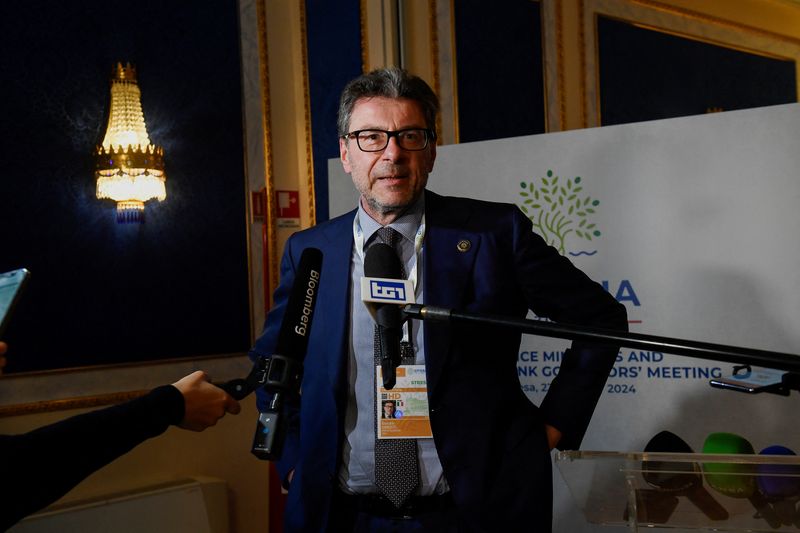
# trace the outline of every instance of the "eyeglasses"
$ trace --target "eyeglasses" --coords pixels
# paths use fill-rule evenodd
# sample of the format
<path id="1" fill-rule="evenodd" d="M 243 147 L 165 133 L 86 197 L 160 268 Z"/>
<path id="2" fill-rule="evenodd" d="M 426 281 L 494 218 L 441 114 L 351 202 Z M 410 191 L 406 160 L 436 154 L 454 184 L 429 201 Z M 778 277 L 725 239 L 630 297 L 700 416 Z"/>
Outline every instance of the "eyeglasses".
<path id="1" fill-rule="evenodd" d="M 435 139 L 435 135 L 432 130 L 420 128 L 409 128 L 401 130 L 391 131 L 372 129 L 358 130 L 343 135 L 343 138 L 355 139 L 360 150 L 366 152 L 379 152 L 383 150 L 387 147 L 390 138 L 395 137 L 399 146 L 404 150 L 415 151 L 419 151 L 425 149 L 430 141 Z"/>

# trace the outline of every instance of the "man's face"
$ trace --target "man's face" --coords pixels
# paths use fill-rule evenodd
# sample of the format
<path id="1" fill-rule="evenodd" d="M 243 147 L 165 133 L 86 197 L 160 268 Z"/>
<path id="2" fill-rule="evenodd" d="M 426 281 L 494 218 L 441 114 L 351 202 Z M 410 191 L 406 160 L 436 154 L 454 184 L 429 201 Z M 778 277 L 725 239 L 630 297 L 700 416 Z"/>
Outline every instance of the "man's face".
<path id="1" fill-rule="evenodd" d="M 379 152 L 362 152 L 354 139 L 340 139 L 340 156 L 345 172 L 350 173 L 354 184 L 361 196 L 362 205 L 369 215 L 383 225 L 390 223 L 419 198 L 426 185 L 429 173 L 432 169 L 436 154 L 435 142 L 430 141 L 425 149 L 418 151 L 410 151 L 400 148 L 396 137 L 392 137 L 385 149 Z M 372 129 L 394 131 L 409 128 L 428 128 L 420 106 L 416 101 L 402 98 L 373 97 L 358 100 L 352 110 L 349 131 Z"/>
<path id="2" fill-rule="evenodd" d="M 390 403 L 385 403 L 383 407 L 384 407 L 384 411 L 387 416 L 392 415 L 394 411 L 394 405 Z"/>

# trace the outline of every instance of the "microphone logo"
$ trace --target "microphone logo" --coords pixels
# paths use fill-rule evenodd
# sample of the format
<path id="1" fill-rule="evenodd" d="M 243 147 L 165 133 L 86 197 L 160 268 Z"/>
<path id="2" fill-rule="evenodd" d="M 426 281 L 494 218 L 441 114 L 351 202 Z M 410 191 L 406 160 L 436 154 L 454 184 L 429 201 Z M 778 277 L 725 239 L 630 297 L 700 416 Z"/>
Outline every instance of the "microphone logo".
<path id="1" fill-rule="evenodd" d="M 394 302 L 404 302 L 406 298 L 406 294 L 404 285 L 402 282 L 371 279 L 369 286 L 369 291 L 370 297 L 379 300 Z"/>
<path id="2" fill-rule="evenodd" d="M 365 302 L 371 302 L 377 304 L 413 304 L 415 300 L 414 295 L 414 288 L 413 284 L 410 280 L 404 279 L 380 277 L 363 277 L 361 280 L 361 299 Z"/>
<path id="3" fill-rule="evenodd" d="M 299 319 L 299 324 L 295 326 L 294 331 L 299 335 L 305 337 L 311 318 L 313 311 L 315 293 L 317 288 L 320 274 L 317 270 L 311 269 L 309 275 L 304 296 L 303 305 Z"/>

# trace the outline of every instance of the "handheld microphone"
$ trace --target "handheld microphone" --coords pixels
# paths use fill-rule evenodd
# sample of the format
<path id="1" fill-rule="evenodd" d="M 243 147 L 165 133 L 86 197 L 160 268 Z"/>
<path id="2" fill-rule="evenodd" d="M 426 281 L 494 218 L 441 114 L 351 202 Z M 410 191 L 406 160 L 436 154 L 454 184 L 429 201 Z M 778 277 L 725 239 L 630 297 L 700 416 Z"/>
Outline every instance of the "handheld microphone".
<path id="1" fill-rule="evenodd" d="M 800 515 L 797 511 L 796 507 L 800 494 L 800 465 L 780 464 L 759 464 L 756 469 L 758 474 L 757 481 L 759 490 L 773 507 L 783 525 L 794 525 L 800 529 Z M 759 455 L 796 456 L 795 452 L 788 448 L 778 445 L 772 445 L 762 450 Z"/>
<path id="2" fill-rule="evenodd" d="M 269 358 L 261 358 L 256 363 L 248 380 L 255 380 L 268 392 L 274 393 L 267 409 L 259 414 L 251 452 L 260 459 L 273 460 L 280 458 L 285 431 L 282 410 L 284 394 L 295 394 L 299 392 L 303 371 L 303 360 L 308 348 L 311 323 L 317 298 L 322 262 L 322 252 L 315 248 L 306 248 L 302 253 L 296 272 L 296 276 L 288 298 L 286 308 L 277 339 L 274 354 Z"/>
<path id="3" fill-rule="evenodd" d="M 380 356 L 383 385 L 385 389 L 392 389 L 396 383 L 396 368 L 401 363 L 400 346 L 402 331 L 402 316 L 400 307 L 392 304 L 374 303 L 375 318 L 378 331 L 377 342 Z M 401 278 L 401 266 L 399 257 L 393 248 L 383 243 L 376 243 L 369 247 L 366 252 L 364 262 L 364 273 L 366 277 L 397 279 Z"/>
<path id="4" fill-rule="evenodd" d="M 717 521 L 728 519 L 729 514 L 725 508 L 713 498 L 703 485 L 703 480 L 699 463 L 656 461 L 647 460 L 642 462 L 643 476 L 646 482 L 664 492 L 673 494 L 677 496 L 685 496 L 711 520 Z M 694 453 L 690 446 L 678 436 L 668 431 L 662 431 L 653 437 L 645 447 L 644 452 Z"/>
<path id="5" fill-rule="evenodd" d="M 758 515 L 766 521 L 772 529 L 778 529 L 781 525 L 781 520 L 758 489 L 756 482 L 755 470 L 751 465 L 743 464 L 707 462 L 704 467 L 705 478 L 709 485 L 721 494 L 734 498 L 747 498 L 757 511 Z M 738 435 L 730 433 L 718 432 L 709 434 L 704 442 L 703 453 L 712 454 L 754 454 L 755 452 L 750 442 Z"/>

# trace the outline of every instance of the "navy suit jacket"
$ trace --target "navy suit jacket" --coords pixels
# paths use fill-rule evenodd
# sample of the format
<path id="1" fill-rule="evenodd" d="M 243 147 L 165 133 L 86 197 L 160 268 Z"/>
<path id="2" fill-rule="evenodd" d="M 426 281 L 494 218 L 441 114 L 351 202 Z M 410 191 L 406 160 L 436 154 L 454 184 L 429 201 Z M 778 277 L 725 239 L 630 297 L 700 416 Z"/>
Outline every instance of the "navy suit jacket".
<path id="1" fill-rule="evenodd" d="M 577 450 L 616 357 L 619 347 L 588 346 L 576 341 L 563 356 L 559 371 L 540 406 L 532 404 L 521 389 L 516 365 L 521 334 L 497 327 L 427 322 L 425 326 L 425 354 L 432 433 L 443 470 L 467 530 L 550 531 L 552 501 L 551 465 L 544 424 L 552 424 L 564 434 L 558 448 Z M 442 196 L 426 191 L 426 230 L 422 261 L 425 304 L 523 318 L 529 309 L 556 322 L 624 330 L 628 327 L 625 308 L 533 232 L 531 222 L 513 205 Z M 341 458 L 347 374 L 353 211 L 294 235 L 287 242 L 281 266 L 281 280 L 263 332 L 251 353 L 253 357 L 272 355 L 300 255 L 306 247 L 317 247 L 324 253 L 318 299 L 311 327 L 300 398 L 287 407 L 288 431 L 278 470 L 284 480 L 293 469 L 285 519 L 287 531 L 325 531 Z M 463 239 L 471 244 L 464 252 L 457 245 Z M 260 409 L 266 405 L 267 395 L 259 394 Z"/>

